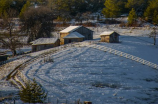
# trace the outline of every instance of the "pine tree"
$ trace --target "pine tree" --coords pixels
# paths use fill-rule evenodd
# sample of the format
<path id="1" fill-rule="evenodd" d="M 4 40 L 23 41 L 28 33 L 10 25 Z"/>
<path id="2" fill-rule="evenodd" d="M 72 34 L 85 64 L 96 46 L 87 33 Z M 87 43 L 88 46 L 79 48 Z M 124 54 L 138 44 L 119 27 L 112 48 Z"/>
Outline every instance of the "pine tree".
<path id="1" fill-rule="evenodd" d="M 138 1 L 132 0 L 128 0 L 125 6 L 125 7 L 130 9 L 134 8 L 135 10 L 138 9 L 139 11 L 140 8 L 144 8 L 147 3 L 147 0 L 136 0 Z"/>
<path id="2" fill-rule="evenodd" d="M 47 94 L 40 84 L 37 84 L 37 83 L 34 78 L 33 81 L 34 82 L 28 81 L 28 83 L 26 83 L 26 87 L 24 88 L 19 92 L 20 98 L 23 102 L 28 103 L 43 103 L 45 100 L 47 96 Z"/>
<path id="3" fill-rule="evenodd" d="M 128 19 L 128 24 L 131 25 L 136 22 L 137 16 L 135 11 L 133 7 L 129 14 Z"/>
<path id="4" fill-rule="evenodd" d="M 105 5 L 105 9 L 104 7 L 102 11 L 103 15 L 105 15 L 106 18 L 112 18 L 117 17 L 120 13 L 121 9 L 120 8 L 120 4 L 118 0 L 106 0 L 104 4 Z"/>
<path id="5" fill-rule="evenodd" d="M 147 8 L 144 13 L 144 18 L 145 16 L 146 20 L 152 20 L 154 15 L 155 15 L 154 12 L 156 10 L 158 10 L 158 6 L 157 3 L 158 5 L 158 0 L 150 0 L 149 2 L 149 6 L 148 4 Z"/>
<path id="6" fill-rule="evenodd" d="M 0 16 L 4 16 L 10 7 L 12 3 L 12 1 L 10 0 L 0 0 Z"/>
<path id="7" fill-rule="evenodd" d="M 24 6 L 23 6 L 19 15 L 20 18 L 24 18 L 23 15 L 26 10 L 27 10 L 30 5 L 30 2 L 28 0 Z"/>
<path id="8" fill-rule="evenodd" d="M 152 20 L 154 24 L 158 24 L 158 15 L 157 10 L 155 10 L 153 16 Z"/>
<path id="9" fill-rule="evenodd" d="M 149 35 L 149 37 L 153 38 L 154 42 L 153 45 L 156 45 L 156 40 L 157 32 L 155 27 L 154 26 L 153 30 Z"/>

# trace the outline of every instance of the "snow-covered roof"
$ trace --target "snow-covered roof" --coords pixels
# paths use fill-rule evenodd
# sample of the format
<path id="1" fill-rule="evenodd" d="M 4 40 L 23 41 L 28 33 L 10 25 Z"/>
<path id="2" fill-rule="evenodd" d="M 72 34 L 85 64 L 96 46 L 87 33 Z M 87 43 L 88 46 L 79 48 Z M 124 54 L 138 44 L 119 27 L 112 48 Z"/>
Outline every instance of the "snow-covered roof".
<path id="1" fill-rule="evenodd" d="M 116 31 L 104 31 L 104 32 L 99 35 L 101 36 L 103 36 L 108 35 L 106 36 L 110 35 Z"/>
<path id="2" fill-rule="evenodd" d="M 45 44 L 54 44 L 57 40 L 57 38 L 40 38 L 36 40 L 29 43 L 32 43 L 32 45 L 36 45 Z"/>
<path id="3" fill-rule="evenodd" d="M 77 32 L 73 32 L 68 35 L 64 37 L 64 39 L 69 38 L 84 38 L 84 36 Z"/>
<path id="4" fill-rule="evenodd" d="M 61 31 L 59 32 L 62 33 L 73 32 L 75 30 L 83 26 L 70 26 Z"/>

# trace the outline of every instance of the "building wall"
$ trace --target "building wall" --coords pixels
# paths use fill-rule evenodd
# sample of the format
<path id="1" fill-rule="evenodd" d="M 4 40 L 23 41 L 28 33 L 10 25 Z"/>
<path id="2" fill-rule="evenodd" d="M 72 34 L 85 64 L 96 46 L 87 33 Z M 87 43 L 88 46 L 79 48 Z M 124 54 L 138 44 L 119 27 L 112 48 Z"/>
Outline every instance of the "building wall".
<path id="1" fill-rule="evenodd" d="M 72 38 L 68 39 L 64 39 L 64 44 L 66 44 L 74 42 L 82 42 L 83 40 L 83 38 Z"/>
<path id="2" fill-rule="evenodd" d="M 54 43 L 54 47 L 60 46 L 60 40 L 59 39 Z"/>
<path id="3" fill-rule="evenodd" d="M 82 40 L 93 40 L 93 31 L 90 30 L 82 26 L 83 27 L 81 27 L 74 31 L 72 32 L 77 32 L 86 37 Z M 64 39 L 62 39 L 70 33 L 60 33 L 60 45 L 63 45 L 64 43 Z M 66 41 L 66 43 L 67 43 L 67 42 Z"/>
<path id="4" fill-rule="evenodd" d="M 63 45 L 64 43 L 64 39 L 62 39 L 70 33 L 60 33 L 60 45 Z"/>
<path id="5" fill-rule="evenodd" d="M 42 50 L 51 48 L 56 47 L 60 45 L 60 41 L 58 40 L 53 44 L 48 44 L 36 45 L 32 45 L 32 52 L 34 52 Z"/>
<path id="6" fill-rule="evenodd" d="M 110 36 L 101 36 L 101 42 L 108 42 L 109 44 L 110 40 Z"/>
<path id="7" fill-rule="evenodd" d="M 81 27 L 76 30 L 75 31 L 79 33 L 84 36 L 85 36 L 84 40 L 93 40 L 93 31 L 90 30 L 82 26 L 83 27 Z"/>
<path id="8" fill-rule="evenodd" d="M 3 61 L 7 60 L 7 55 L 0 55 L 0 62 Z"/>
<path id="9" fill-rule="evenodd" d="M 105 35 L 101 36 L 101 42 L 114 43 L 120 42 L 119 41 L 119 35 L 116 33 L 114 33 L 110 35 L 105 36 L 107 35 L 103 36 Z"/>
<path id="10" fill-rule="evenodd" d="M 114 33 L 110 35 L 110 41 L 111 43 L 115 43 L 119 42 L 119 35 L 116 33 Z"/>

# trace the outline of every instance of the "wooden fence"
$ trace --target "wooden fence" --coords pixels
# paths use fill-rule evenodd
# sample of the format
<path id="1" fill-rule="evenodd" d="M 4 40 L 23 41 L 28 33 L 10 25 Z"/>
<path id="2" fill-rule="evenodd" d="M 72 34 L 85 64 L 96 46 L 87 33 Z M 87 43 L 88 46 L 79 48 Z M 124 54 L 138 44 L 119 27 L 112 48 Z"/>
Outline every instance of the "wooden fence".
<path id="1" fill-rule="evenodd" d="M 156 69 L 158 69 L 158 65 L 143 59 L 132 55 L 128 54 L 124 52 L 119 51 L 114 49 L 99 45 L 95 44 L 88 46 L 94 48 L 95 48 L 100 50 L 108 52 L 116 55 L 130 59 L 143 64 L 153 68 Z"/>
<path id="2" fill-rule="evenodd" d="M 13 84 L 17 86 L 17 88 L 21 89 L 21 87 L 25 87 L 25 83 L 27 83 L 28 79 L 22 72 L 25 67 L 30 64 L 36 61 L 41 58 L 43 58 L 44 62 L 45 61 L 45 57 L 49 59 L 49 55 L 65 49 L 65 48 L 72 47 L 79 47 L 83 44 L 81 43 L 70 43 L 72 44 L 68 44 L 53 48 L 41 51 L 39 55 L 35 56 L 32 58 L 19 65 L 10 72 L 7 76 L 6 78 L 5 76 L 6 79 L 11 81 Z M 85 44 L 87 44 L 86 42 Z M 25 57 L 24 55 L 23 57 Z"/>

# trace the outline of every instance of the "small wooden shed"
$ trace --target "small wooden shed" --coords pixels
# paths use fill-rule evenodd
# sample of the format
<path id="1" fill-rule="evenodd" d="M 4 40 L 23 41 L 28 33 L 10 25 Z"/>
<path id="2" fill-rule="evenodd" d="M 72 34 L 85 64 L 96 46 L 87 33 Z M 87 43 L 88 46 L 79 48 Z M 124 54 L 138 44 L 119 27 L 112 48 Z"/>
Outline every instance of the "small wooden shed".
<path id="1" fill-rule="evenodd" d="M 6 52 L 0 52 L 0 62 L 3 61 L 7 60 L 7 59 L 8 55 L 7 57 Z"/>
<path id="2" fill-rule="evenodd" d="M 38 39 L 29 43 L 33 44 L 32 45 L 32 52 L 34 52 L 46 49 L 52 48 L 60 45 L 60 43 L 59 39 L 55 38 L 40 38 Z"/>
<path id="3" fill-rule="evenodd" d="M 76 32 L 77 32 L 83 36 L 84 36 L 83 40 L 92 40 L 93 38 L 93 31 L 83 26 L 70 26 L 65 29 L 61 31 L 60 32 L 60 45 L 63 45 L 64 44 L 64 40 L 67 39 L 65 37 L 71 33 Z M 74 40 L 75 42 L 75 39 Z"/>
<path id="4" fill-rule="evenodd" d="M 64 44 L 67 44 L 73 42 L 82 42 L 84 38 L 84 36 L 77 32 L 73 32 L 63 38 L 64 40 Z"/>
<path id="5" fill-rule="evenodd" d="M 101 42 L 114 43 L 118 43 L 119 41 L 119 37 L 120 35 L 114 31 L 106 31 L 100 34 L 101 40 Z"/>

